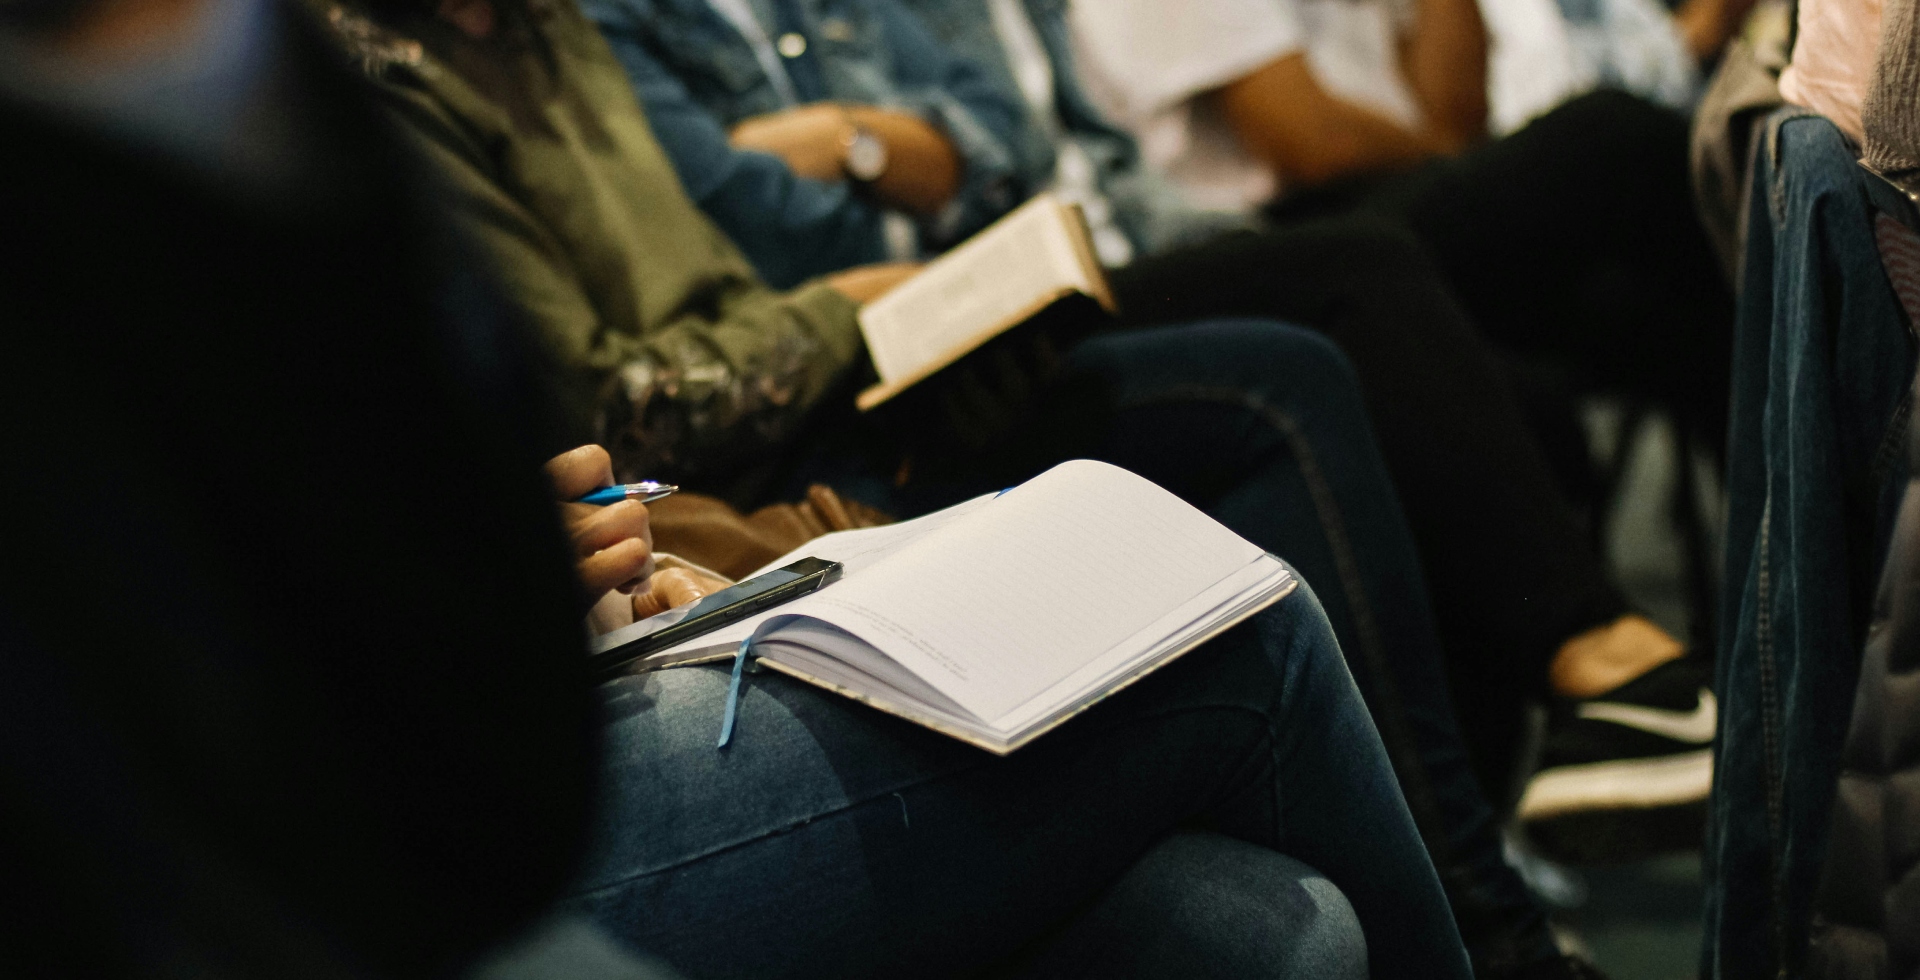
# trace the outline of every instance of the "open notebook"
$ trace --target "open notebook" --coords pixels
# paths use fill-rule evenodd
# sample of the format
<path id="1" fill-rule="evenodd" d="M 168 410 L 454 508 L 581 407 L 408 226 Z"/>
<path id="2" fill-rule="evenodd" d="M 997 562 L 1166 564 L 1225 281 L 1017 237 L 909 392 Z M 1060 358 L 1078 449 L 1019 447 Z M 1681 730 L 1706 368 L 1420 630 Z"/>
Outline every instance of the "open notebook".
<path id="1" fill-rule="evenodd" d="M 768 570 L 810 555 L 843 563 L 843 579 L 810 595 L 647 658 L 642 667 L 728 658 L 749 634 L 760 664 L 1004 755 L 1292 591 L 1296 583 L 1283 563 L 1153 483 L 1112 465 L 1084 460 L 1065 463 L 1005 493 L 982 497 L 910 522 L 826 535 L 769 564 Z"/>
<path id="2" fill-rule="evenodd" d="M 870 410 L 1067 296 L 1084 293 L 1111 312 L 1115 304 L 1079 207 L 1042 193 L 931 263 L 925 269 L 861 309 L 858 322 L 880 380 L 857 396 L 857 407 Z"/>

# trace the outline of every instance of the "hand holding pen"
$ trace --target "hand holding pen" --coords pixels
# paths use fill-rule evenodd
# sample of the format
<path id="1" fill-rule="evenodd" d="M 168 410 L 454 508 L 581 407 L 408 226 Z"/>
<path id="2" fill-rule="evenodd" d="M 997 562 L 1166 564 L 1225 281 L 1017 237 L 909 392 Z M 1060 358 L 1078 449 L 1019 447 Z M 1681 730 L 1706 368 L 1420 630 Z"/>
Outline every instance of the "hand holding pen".
<path id="1" fill-rule="evenodd" d="M 651 575 L 653 568 L 651 531 L 644 500 L 656 500 L 671 488 L 657 485 L 632 496 L 625 486 L 613 486 L 611 460 L 600 446 L 584 446 L 554 458 L 545 465 L 556 495 L 562 502 L 563 519 L 574 546 L 578 573 L 587 594 L 596 598 L 612 588 L 627 591 Z"/>

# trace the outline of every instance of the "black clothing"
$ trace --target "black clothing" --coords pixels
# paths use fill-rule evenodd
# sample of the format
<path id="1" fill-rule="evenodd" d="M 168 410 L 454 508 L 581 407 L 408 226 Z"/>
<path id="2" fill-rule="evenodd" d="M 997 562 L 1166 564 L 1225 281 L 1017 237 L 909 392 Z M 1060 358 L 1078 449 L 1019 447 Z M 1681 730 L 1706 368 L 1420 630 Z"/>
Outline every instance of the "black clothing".
<path id="1" fill-rule="evenodd" d="M 1240 233 L 1136 263 L 1111 275 L 1124 319 L 1131 323 L 1161 323 L 1223 315 L 1266 315 L 1324 332 L 1353 360 L 1378 440 L 1414 533 L 1465 719 L 1488 697 L 1512 707 L 1522 695 L 1543 692 L 1548 661 L 1566 638 L 1624 614 L 1628 609 L 1569 506 L 1511 389 L 1509 374 L 1462 310 L 1433 262 L 1409 233 L 1383 221 L 1351 218 L 1301 224 L 1266 233 Z"/>
<path id="2" fill-rule="evenodd" d="M 426 977 L 447 975 L 547 908 L 575 867 L 589 809 L 596 733 L 584 663 L 578 587 L 540 463 L 551 447 L 523 342 L 473 285 L 449 278 L 461 264 L 424 221 L 427 194 L 360 90 L 313 36 L 291 31 L 275 104 L 290 131 L 308 135 L 278 193 L 235 194 L 232 183 L 143 155 L 34 110 L 0 103 L 0 419 L 0 718 L 0 883 L 10 893 L 0 935 L 7 976 Z"/>
<path id="3" fill-rule="evenodd" d="M 1509 779 L 1522 699 L 1546 693 L 1546 667 L 1562 642 L 1629 611 L 1578 514 L 1584 448 L 1555 380 L 1574 390 L 1628 395 L 1670 407 L 1691 433 L 1716 446 L 1725 444 L 1733 302 L 1691 206 L 1686 169 L 1686 122 L 1677 114 L 1620 92 L 1603 91 L 1571 100 L 1511 136 L 1402 174 L 1372 175 L 1289 196 L 1274 209 L 1275 230 L 1231 236 L 1141 261 L 1112 275 L 1125 320 L 1139 325 L 1221 315 L 1273 316 L 1317 329 L 1338 343 L 1355 364 L 1382 449 L 1421 552 L 1466 736 L 1485 784 L 1496 791 Z"/>
<path id="4" fill-rule="evenodd" d="M 1600 91 L 1571 100 L 1505 138 L 1489 142 L 1458 158 L 1438 161 L 1403 175 L 1375 178 L 1281 202 L 1278 218 L 1346 210 L 1372 211 L 1403 223 L 1428 247 L 1465 310 L 1490 339 L 1513 350 L 1554 357 L 1593 389 L 1654 399 L 1677 412 L 1682 422 L 1716 446 L 1724 443 L 1730 382 L 1733 298 L 1693 207 L 1687 169 L 1688 120 L 1680 114 L 1620 91 Z"/>
<path id="5" fill-rule="evenodd" d="M 1868 633 L 1833 809 L 1833 825 L 1812 925 L 1807 977 L 1837 980 L 1913 976 L 1920 967 L 1920 704 L 1915 697 L 1920 690 L 1920 579 L 1920 426 L 1908 433 L 1908 478 L 1878 589 L 1873 623 Z"/>

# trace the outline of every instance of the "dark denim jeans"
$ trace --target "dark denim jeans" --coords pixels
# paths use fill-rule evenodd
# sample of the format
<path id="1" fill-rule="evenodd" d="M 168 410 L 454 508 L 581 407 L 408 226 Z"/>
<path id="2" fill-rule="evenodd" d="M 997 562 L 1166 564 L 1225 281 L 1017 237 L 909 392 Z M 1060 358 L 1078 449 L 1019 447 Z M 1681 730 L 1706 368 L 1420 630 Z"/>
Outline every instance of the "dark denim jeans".
<path id="1" fill-rule="evenodd" d="M 750 677 L 730 747 L 715 749 L 729 674 L 723 667 L 686 668 L 627 678 L 606 686 L 606 766 L 595 854 L 571 907 L 590 915 L 601 929 L 695 977 L 938 977 L 1027 970 L 1044 976 L 1052 944 L 1127 945 L 1149 955 L 1153 937 L 1193 928 L 1214 937 L 1206 956 L 1264 976 L 1354 975 L 1467 978 L 1470 973 L 1448 908 L 1368 715 L 1312 589 L 1306 588 L 1010 756 L 1000 757 L 771 672 Z M 1250 844 L 1235 887 L 1195 891 L 1140 859 L 1168 837 L 1195 828 Z M 1294 863 L 1265 860 L 1274 851 L 1313 867 L 1344 896 L 1366 939 L 1357 947 L 1335 895 Z M 1128 933 L 1089 938 L 1117 904 Z M 1166 905 L 1162 920 L 1124 913 L 1141 902 Z M 1208 878 L 1230 873 L 1215 857 L 1198 865 Z"/>
<path id="2" fill-rule="evenodd" d="M 1716 688 L 1721 708 L 1706 860 L 1708 884 L 1703 971 L 1712 979 L 1799 975 L 1805 951 L 1809 914 L 1829 829 L 1829 815 L 1873 588 L 1897 499 L 1915 348 L 1875 247 L 1872 177 L 1859 168 L 1842 134 L 1823 117 L 1783 109 L 1755 146 L 1747 244 L 1735 340 L 1728 473 L 1730 508 Z"/>
<path id="3" fill-rule="evenodd" d="M 849 463 L 850 453 L 823 452 L 796 482 L 824 481 L 906 517 L 1015 482 L 1067 457 L 1097 458 L 1130 469 L 1182 496 L 1249 539 L 1293 563 L 1316 588 L 1374 720 L 1477 963 L 1489 966 L 1525 964 L 1556 955 L 1543 913 L 1503 859 L 1495 819 L 1474 775 L 1456 724 L 1429 600 L 1410 532 L 1377 447 L 1352 367 L 1335 346 L 1320 334 L 1259 319 L 1223 319 L 1098 336 L 1076 347 L 1059 386 L 1068 401 L 1040 411 L 1024 451 L 969 466 L 954 480 L 917 475 L 904 488 L 891 485 L 892 466 Z"/>

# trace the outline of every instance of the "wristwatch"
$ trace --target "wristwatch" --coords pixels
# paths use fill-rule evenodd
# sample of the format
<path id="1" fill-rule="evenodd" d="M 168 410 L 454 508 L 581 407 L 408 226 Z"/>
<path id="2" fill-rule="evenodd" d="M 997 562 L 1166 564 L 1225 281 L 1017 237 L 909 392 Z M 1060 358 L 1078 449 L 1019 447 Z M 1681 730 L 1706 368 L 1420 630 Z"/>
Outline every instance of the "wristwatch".
<path id="1" fill-rule="evenodd" d="M 843 168 L 852 179 L 861 183 L 870 183 L 879 179 L 886 171 L 889 161 L 889 153 L 885 142 L 872 131 L 854 122 L 849 118 L 841 136 Z"/>

